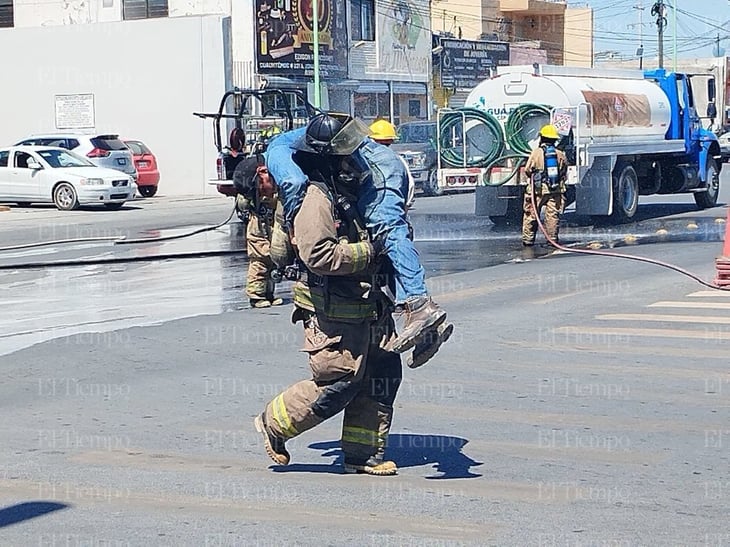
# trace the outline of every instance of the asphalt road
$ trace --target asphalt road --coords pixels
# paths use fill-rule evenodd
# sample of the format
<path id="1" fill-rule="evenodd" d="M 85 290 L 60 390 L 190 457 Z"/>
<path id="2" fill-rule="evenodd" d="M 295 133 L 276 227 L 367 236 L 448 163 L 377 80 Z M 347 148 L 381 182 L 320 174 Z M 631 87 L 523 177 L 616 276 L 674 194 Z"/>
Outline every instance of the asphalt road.
<path id="1" fill-rule="evenodd" d="M 404 373 L 388 454 L 401 468 L 398 477 L 342 476 L 339 467 L 339 419 L 334 419 L 288 443 L 294 464 L 283 468 L 270 466 L 250 421 L 279 390 L 307 374 L 299 327 L 289 323 L 290 305 L 268 310 L 250 310 L 242 293 L 246 258 L 238 254 L 192 259 L 0 271 L 0 408 L 0 545 L 707 545 L 730 545 L 730 373 L 730 293 L 712 291 L 673 271 L 626 260 L 565 254 L 531 258 L 522 255 L 513 233 L 499 231 L 469 214 L 470 195 L 418 200 L 414 218 L 431 290 L 457 327 L 453 338 L 426 367 Z M 0 240 L 4 246 L 46 239 L 175 233 L 226 219 L 231 202 L 221 199 L 163 201 L 154 198 L 118 211 L 59 213 L 51 209 L 0 212 Z M 607 230 L 568 220 L 566 232 L 577 241 L 599 240 L 624 252 L 670 261 L 710 281 L 715 274 L 714 259 L 722 250 L 724 207 L 700 213 L 678 202 L 671 206 L 646 203 L 643 223 Z M 241 249 L 236 224 L 192 238 L 115 250 L 109 243 L 1 253 L 0 265 L 41 260 Z"/>

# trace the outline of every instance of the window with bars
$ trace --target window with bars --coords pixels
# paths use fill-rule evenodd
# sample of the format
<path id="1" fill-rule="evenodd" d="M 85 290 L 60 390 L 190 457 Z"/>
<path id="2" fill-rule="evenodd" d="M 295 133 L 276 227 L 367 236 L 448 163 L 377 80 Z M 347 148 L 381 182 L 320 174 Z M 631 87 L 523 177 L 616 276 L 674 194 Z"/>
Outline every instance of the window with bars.
<path id="1" fill-rule="evenodd" d="M 129 20 L 168 17 L 168 0 L 122 0 L 123 10 L 123 20 Z"/>
<path id="2" fill-rule="evenodd" d="M 0 28 L 5 28 L 14 27 L 14 7 L 13 0 L 0 0 Z"/>
<path id="3" fill-rule="evenodd" d="M 375 41 L 375 0 L 352 0 L 351 5 L 351 40 L 356 41 L 362 40 L 365 41 Z"/>

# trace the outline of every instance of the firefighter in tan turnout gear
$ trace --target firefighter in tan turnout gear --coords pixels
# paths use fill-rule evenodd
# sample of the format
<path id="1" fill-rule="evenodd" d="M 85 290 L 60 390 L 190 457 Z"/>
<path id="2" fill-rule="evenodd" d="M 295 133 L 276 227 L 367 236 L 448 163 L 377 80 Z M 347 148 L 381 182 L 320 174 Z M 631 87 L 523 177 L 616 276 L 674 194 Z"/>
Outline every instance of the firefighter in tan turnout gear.
<path id="1" fill-rule="evenodd" d="M 266 451 L 274 462 L 284 466 L 291 460 L 285 446 L 286 441 L 310 429 L 344 410 L 341 440 L 345 472 L 378 475 L 394 475 L 398 471 L 394 462 L 384 460 L 384 451 L 391 424 L 394 400 L 402 378 L 400 355 L 384 348 L 394 339 L 393 306 L 377 284 L 389 262 L 382 260 L 383 241 L 371 240 L 354 207 L 360 179 L 347 175 L 341 168 L 344 160 L 367 135 L 367 127 L 351 117 L 321 114 L 311 120 L 304 136 L 296 142 L 294 159 L 309 179 L 304 199 L 293 221 L 293 242 L 304 274 L 294 285 L 294 311 L 291 321 L 303 323 L 305 338 L 303 350 L 308 354 L 312 377 L 292 385 L 268 403 L 263 413 L 255 418 L 255 427 L 263 436 Z"/>
<path id="2" fill-rule="evenodd" d="M 534 245 L 536 237 L 537 225 L 537 218 L 540 214 L 541 209 L 545 207 L 545 228 L 548 236 L 558 244 L 560 214 L 562 214 L 565 204 L 567 164 L 565 154 L 555 147 L 559 135 L 555 125 L 547 124 L 540 129 L 540 140 L 538 145 L 531 153 L 525 165 L 525 173 L 530 179 L 525 190 L 523 210 L 522 237 L 522 244 L 528 247 Z M 533 205 L 533 193 L 536 206 L 537 211 Z"/>
<path id="3" fill-rule="evenodd" d="M 263 155 L 254 155 L 241 161 L 234 172 L 233 181 L 238 193 L 237 198 L 237 207 L 247 218 L 246 234 L 247 252 L 249 262 L 246 286 L 246 293 L 253 308 L 264 308 L 283 304 L 283 300 L 274 296 L 275 284 L 271 277 L 274 266 L 270 256 L 270 246 L 274 221 L 274 212 L 277 206 L 277 192 L 276 187 L 264 164 Z"/>

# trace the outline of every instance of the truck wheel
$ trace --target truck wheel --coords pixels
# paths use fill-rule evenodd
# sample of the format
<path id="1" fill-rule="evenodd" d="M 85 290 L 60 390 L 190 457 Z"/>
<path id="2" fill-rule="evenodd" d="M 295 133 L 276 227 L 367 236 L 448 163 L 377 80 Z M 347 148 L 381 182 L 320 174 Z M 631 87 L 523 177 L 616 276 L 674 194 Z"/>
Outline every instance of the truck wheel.
<path id="1" fill-rule="evenodd" d="M 716 206 L 719 194 L 719 174 L 716 162 L 713 158 L 708 158 L 707 165 L 707 172 L 708 190 L 694 194 L 694 198 L 697 205 L 700 209 L 710 208 Z"/>
<path id="2" fill-rule="evenodd" d="M 614 170 L 613 181 L 613 207 L 612 220 L 619 222 L 625 222 L 630 220 L 635 214 L 638 208 L 639 187 L 638 182 L 638 177 L 633 167 L 629 164 L 618 164 Z"/>
<path id="3" fill-rule="evenodd" d="M 439 171 L 435 170 L 430 171 L 428 181 L 424 182 L 423 191 L 426 196 L 439 196 L 443 194 L 443 188 L 440 188 L 438 184 L 438 172 Z"/>

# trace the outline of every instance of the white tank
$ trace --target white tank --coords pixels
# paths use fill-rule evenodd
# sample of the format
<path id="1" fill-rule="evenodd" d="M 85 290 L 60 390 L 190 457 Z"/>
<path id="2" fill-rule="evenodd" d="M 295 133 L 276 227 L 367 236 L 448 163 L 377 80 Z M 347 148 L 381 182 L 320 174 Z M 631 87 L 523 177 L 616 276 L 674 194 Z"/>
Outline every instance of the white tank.
<path id="1" fill-rule="evenodd" d="M 589 69 L 553 66 L 511 66 L 499 68 L 497 76 L 480 83 L 468 96 L 464 106 L 478 108 L 488 111 L 504 123 L 512 110 L 519 105 L 528 103 L 568 109 L 560 112 L 573 113 L 572 120 L 566 120 L 566 115 L 557 120 L 576 125 L 575 114 L 577 109 L 581 138 L 592 135 L 596 142 L 613 142 L 636 139 L 643 141 L 663 140 L 670 123 L 671 110 L 668 98 L 657 84 L 644 78 L 641 70 L 623 70 Z M 559 127 L 562 133 L 567 133 L 564 127 Z"/>

